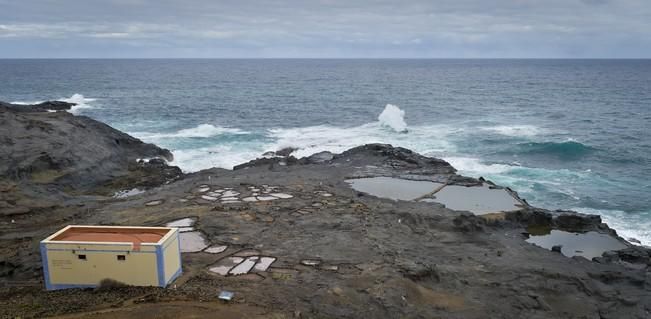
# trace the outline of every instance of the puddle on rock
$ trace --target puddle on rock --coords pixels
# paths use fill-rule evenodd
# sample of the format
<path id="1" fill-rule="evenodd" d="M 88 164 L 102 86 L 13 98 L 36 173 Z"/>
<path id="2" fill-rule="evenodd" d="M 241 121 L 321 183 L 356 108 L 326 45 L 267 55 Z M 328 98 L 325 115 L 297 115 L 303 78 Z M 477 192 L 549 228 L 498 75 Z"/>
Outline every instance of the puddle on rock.
<path id="1" fill-rule="evenodd" d="M 578 256 L 582 256 L 590 260 L 595 257 L 601 257 L 603 253 L 607 251 L 618 250 L 628 247 L 612 236 L 592 231 L 585 233 L 575 233 L 557 230 L 552 230 L 547 235 L 532 235 L 526 241 L 537 246 L 552 250 L 553 246 L 560 245 L 562 254 L 568 257 Z"/>
<path id="2" fill-rule="evenodd" d="M 220 245 L 218 246 L 212 246 L 205 249 L 204 252 L 213 254 L 217 254 L 222 252 L 226 250 L 229 247 L 225 245 Z"/>
<path id="3" fill-rule="evenodd" d="M 492 189 L 487 185 L 470 187 L 453 185 L 447 185 L 437 192 L 432 199 L 426 199 L 422 201 L 431 202 L 438 202 L 453 210 L 462 211 L 469 211 L 476 214 L 485 214 L 489 213 L 513 211 L 521 209 L 521 203 L 517 200 L 505 189 Z"/>
<path id="4" fill-rule="evenodd" d="M 134 188 L 129 190 L 125 190 L 119 191 L 114 193 L 113 197 L 116 198 L 125 198 L 129 197 L 134 196 L 145 193 L 145 190 L 143 190 L 136 188 Z"/>
<path id="5" fill-rule="evenodd" d="M 202 193 L 209 191 L 211 189 L 207 186 L 204 186 L 199 188 L 195 191 L 197 192 Z"/>
<path id="6" fill-rule="evenodd" d="M 305 259 L 300 261 L 301 264 L 307 266 L 316 266 L 320 264 L 321 262 L 320 260 L 312 259 Z"/>
<path id="7" fill-rule="evenodd" d="M 428 194 L 434 191 L 444 185 L 441 183 L 426 181 L 418 181 L 387 177 L 374 177 L 370 178 L 365 178 L 349 179 L 345 181 L 350 184 L 353 189 L 365 193 L 378 197 L 387 198 L 395 200 L 413 200 Z"/>
<path id="8" fill-rule="evenodd" d="M 272 193 L 269 195 L 276 197 L 280 199 L 286 199 L 293 198 L 293 195 L 282 193 Z"/>
<path id="9" fill-rule="evenodd" d="M 163 203 L 163 200 L 155 200 L 147 202 L 146 201 L 145 206 L 155 206 L 159 205 Z"/>
<path id="10" fill-rule="evenodd" d="M 202 195 L 201 198 L 205 200 L 212 201 L 216 201 L 217 199 L 217 197 L 210 196 L 206 195 Z"/>
<path id="11" fill-rule="evenodd" d="M 195 231 L 189 232 L 182 232 L 179 234 L 181 253 L 193 252 L 198 252 L 206 248 L 208 244 L 205 238 L 201 232 Z"/>

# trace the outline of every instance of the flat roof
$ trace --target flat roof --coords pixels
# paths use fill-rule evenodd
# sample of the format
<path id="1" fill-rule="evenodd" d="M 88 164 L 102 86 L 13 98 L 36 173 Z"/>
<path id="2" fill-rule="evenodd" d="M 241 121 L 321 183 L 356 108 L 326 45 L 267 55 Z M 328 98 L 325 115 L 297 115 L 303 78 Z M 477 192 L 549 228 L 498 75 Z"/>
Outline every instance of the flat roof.
<path id="1" fill-rule="evenodd" d="M 143 244 L 154 244 L 158 243 L 175 228 L 163 227 L 147 227 L 125 226 L 78 226 L 72 225 L 66 227 L 47 238 L 43 241 L 54 243 L 58 242 L 95 243 L 132 243 L 136 246 Z"/>

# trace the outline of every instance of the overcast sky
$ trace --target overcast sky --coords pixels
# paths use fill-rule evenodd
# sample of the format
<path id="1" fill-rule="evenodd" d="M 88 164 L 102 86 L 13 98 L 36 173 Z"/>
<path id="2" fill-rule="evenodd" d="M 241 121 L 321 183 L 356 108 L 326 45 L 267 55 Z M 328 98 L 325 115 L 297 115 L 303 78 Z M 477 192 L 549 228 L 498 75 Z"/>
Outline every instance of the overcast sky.
<path id="1" fill-rule="evenodd" d="M 634 57 L 651 58 L 651 0 L 412 0 L 380 1 L 365 0 L 270 0 L 248 1 L 189 0 L 185 1 L 161 0 L 0 0 L 0 57 L 243 57 L 251 58 L 258 57 L 412 57 L 483 58 L 590 57 L 603 58 Z"/>

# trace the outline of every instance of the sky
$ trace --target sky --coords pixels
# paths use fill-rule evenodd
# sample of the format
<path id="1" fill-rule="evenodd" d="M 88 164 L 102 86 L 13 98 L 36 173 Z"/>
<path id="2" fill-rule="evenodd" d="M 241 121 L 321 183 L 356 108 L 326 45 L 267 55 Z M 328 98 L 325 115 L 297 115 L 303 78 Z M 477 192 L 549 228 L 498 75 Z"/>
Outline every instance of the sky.
<path id="1" fill-rule="evenodd" d="M 335 0 L 266 0 L 254 1 L 188 0 L 184 1 L 162 0 L 0 0 L 0 58 L 651 58 L 651 1 L 647 0 Z"/>

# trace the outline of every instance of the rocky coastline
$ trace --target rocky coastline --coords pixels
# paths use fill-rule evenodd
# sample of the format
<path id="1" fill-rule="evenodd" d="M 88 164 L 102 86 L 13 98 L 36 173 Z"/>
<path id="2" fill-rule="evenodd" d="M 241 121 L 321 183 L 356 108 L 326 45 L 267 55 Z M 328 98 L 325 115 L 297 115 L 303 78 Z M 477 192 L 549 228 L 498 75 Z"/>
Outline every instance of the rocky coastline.
<path id="1" fill-rule="evenodd" d="M 66 112 L 73 103 L 49 102 L 29 106 L 0 103 L 0 318 L 134 318 L 138 317 L 313 318 L 651 318 L 651 249 L 628 243 L 597 216 L 532 207 L 514 191 L 485 180 L 462 176 L 447 162 L 386 144 L 368 144 L 337 154 L 324 152 L 303 158 L 292 157 L 292 149 L 278 150 L 229 170 L 214 168 L 186 175 L 166 162 L 173 160 L 170 151 L 139 140 L 98 121 Z M 110 286 L 45 292 L 38 242 L 67 224 L 159 226 L 190 219 L 189 232 L 199 237 L 200 247 L 183 253 L 183 275 L 169 288 Z M 518 209 L 482 214 L 449 209 L 440 202 L 444 188 L 452 198 L 467 189 L 510 196 Z M 353 189 L 350 180 L 386 178 L 436 186 L 409 200 L 396 200 Z M 531 238 L 552 234 L 579 236 L 587 234 L 614 244 L 618 250 L 604 249 L 591 259 L 581 250 L 567 251 L 560 244 L 547 248 L 532 244 Z M 238 273 L 219 271 L 227 260 L 245 260 L 253 257 L 270 261 L 264 270 Z M 233 301 L 224 304 L 216 298 L 222 289 L 236 293 Z"/>

